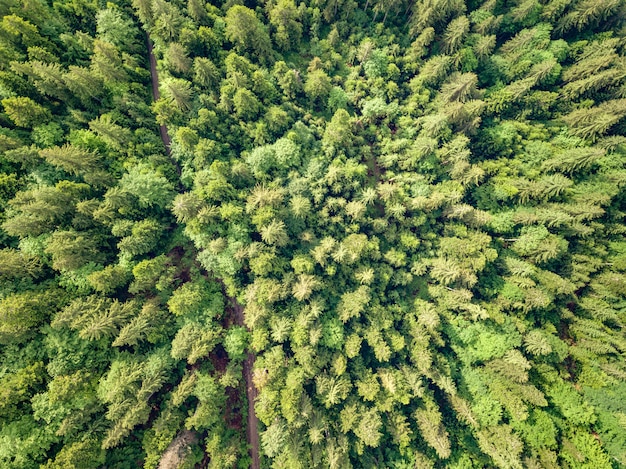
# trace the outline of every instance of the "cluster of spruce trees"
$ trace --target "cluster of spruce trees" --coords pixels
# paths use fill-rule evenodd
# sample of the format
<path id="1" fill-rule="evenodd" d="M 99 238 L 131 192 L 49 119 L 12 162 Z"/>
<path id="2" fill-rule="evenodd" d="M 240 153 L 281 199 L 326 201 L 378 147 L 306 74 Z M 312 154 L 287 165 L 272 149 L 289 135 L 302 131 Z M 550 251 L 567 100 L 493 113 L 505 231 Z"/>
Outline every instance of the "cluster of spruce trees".
<path id="1" fill-rule="evenodd" d="M 273 0 L 263 2 L 184 0 L 2 0 L 0 14 L 0 467 L 10 469 L 248 468 L 252 462 L 247 433 L 246 387 L 256 387 L 255 414 L 259 421 L 261 468 L 513 469 L 530 468 L 612 469 L 626 466 L 626 5 L 620 0 Z M 153 46 L 160 93 L 153 97 L 149 58 Z M 245 357 L 255 357 L 251 377 L 243 373 Z M 166 149 L 158 128 L 172 137 Z"/>

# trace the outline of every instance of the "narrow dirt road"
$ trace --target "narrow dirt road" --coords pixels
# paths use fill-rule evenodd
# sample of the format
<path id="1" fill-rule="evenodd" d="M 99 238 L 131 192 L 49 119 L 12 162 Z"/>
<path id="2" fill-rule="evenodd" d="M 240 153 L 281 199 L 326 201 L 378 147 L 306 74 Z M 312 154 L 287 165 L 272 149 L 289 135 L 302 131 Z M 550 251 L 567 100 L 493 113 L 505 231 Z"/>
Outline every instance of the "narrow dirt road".
<path id="1" fill-rule="evenodd" d="M 254 409 L 254 405 L 257 395 L 257 391 L 252 380 L 255 356 L 249 352 L 243 364 L 243 373 L 244 381 L 248 403 L 247 426 L 247 439 L 250 449 L 250 454 L 252 461 L 250 467 L 252 469 L 260 469 L 259 443 L 258 422 Z M 156 66 L 156 59 L 153 52 L 153 46 L 149 35 L 146 31 L 147 46 L 149 55 L 150 70 L 153 96 L 155 101 L 159 99 L 160 95 L 158 78 Z M 237 325 L 244 326 L 244 319 L 243 306 L 239 304 L 235 298 L 227 297 L 236 323 Z M 170 153 L 171 140 L 166 126 L 161 124 L 159 128 L 161 138 L 165 146 L 166 151 L 169 157 Z M 177 168 L 180 176 L 180 169 L 175 161 L 174 163 Z"/>
<path id="2" fill-rule="evenodd" d="M 257 395 L 257 390 L 253 383 L 253 372 L 255 357 L 252 353 L 248 353 L 243 365 L 243 373 L 245 381 L 246 391 L 248 403 L 247 428 L 247 439 L 250 446 L 250 455 L 252 459 L 250 469 L 260 469 L 259 444 L 258 421 L 254 409 L 254 405 Z M 237 302 L 236 298 L 228 297 L 229 302 L 237 325 L 244 326 L 244 319 L 243 306 Z"/>

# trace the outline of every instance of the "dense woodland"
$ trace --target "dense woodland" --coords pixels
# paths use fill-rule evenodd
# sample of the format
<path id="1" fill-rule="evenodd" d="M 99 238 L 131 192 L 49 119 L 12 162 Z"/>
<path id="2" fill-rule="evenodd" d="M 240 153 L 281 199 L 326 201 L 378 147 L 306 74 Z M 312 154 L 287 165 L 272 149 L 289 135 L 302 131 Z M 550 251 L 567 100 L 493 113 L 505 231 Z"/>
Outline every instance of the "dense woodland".
<path id="1" fill-rule="evenodd" d="M 263 2 L 184 0 L 1 0 L 0 11 L 0 467 L 8 469 L 248 468 L 251 464 L 246 386 L 254 386 L 262 468 L 335 468 L 626 468 L 626 3 L 621 0 L 271 0 Z M 160 93 L 153 97 L 148 51 L 154 45 Z M 188 442 L 168 464 L 162 454 L 183 435 Z M 249 384 L 243 371 L 246 357 L 254 364 Z"/>

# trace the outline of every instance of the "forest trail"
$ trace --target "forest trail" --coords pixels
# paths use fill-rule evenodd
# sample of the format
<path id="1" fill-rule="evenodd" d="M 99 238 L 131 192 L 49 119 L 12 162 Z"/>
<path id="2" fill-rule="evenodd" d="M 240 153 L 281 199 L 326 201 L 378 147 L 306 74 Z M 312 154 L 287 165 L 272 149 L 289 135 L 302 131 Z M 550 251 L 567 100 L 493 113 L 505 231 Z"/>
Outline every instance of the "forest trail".
<path id="1" fill-rule="evenodd" d="M 146 32 L 147 45 L 149 57 L 151 79 L 153 98 L 156 102 L 160 97 L 159 85 L 156 64 L 156 59 L 153 52 L 153 45 L 149 33 Z M 170 153 L 171 140 L 166 125 L 160 125 L 159 128 L 161 138 L 165 146 L 166 152 L 169 157 Z"/>
<path id="2" fill-rule="evenodd" d="M 247 424 L 247 439 L 250 446 L 250 454 L 252 461 L 250 467 L 252 469 L 260 469 L 259 444 L 258 421 L 254 409 L 254 405 L 257 395 L 257 390 L 253 383 L 253 371 L 255 359 L 255 355 L 249 352 L 243 364 L 243 373 L 245 381 L 247 399 L 248 403 Z M 236 325 L 244 326 L 244 319 L 243 306 L 234 298 L 228 297 L 235 321 Z"/>
<path id="3" fill-rule="evenodd" d="M 248 353 L 243 365 L 244 384 L 246 388 L 246 393 L 248 402 L 247 425 L 246 435 L 248 443 L 250 447 L 250 454 L 252 461 L 250 467 L 252 469 L 260 469 L 259 443 L 258 422 L 254 409 L 254 405 L 257 395 L 257 390 L 253 383 L 253 372 L 255 357 L 253 353 Z M 160 96 L 158 77 L 156 66 L 156 59 L 153 52 L 153 46 L 149 33 L 146 32 L 146 36 L 150 67 L 152 90 L 154 101 L 158 100 Z M 233 314 L 236 325 L 244 326 L 244 318 L 243 307 L 235 298 L 227 297 L 229 301 Z M 166 125 L 159 125 L 160 135 L 169 157 L 170 151 L 171 140 Z"/>

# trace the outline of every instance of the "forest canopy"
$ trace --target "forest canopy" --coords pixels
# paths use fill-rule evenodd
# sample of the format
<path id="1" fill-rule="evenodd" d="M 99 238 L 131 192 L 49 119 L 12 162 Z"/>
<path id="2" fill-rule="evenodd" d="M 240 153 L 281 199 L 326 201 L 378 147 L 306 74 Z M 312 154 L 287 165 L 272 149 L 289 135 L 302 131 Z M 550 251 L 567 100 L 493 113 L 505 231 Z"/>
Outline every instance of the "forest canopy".
<path id="1" fill-rule="evenodd" d="M 622 0 L 232 0 L 207 3 L 203 0 L 2 0 L 0 14 L 0 467 L 9 469 L 360 468 L 567 468 L 612 469 L 626 466 L 626 5 Z"/>

